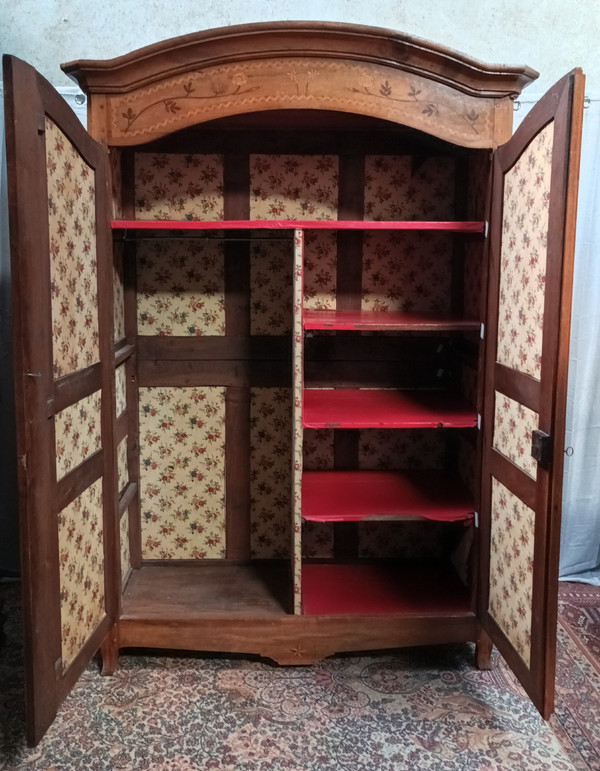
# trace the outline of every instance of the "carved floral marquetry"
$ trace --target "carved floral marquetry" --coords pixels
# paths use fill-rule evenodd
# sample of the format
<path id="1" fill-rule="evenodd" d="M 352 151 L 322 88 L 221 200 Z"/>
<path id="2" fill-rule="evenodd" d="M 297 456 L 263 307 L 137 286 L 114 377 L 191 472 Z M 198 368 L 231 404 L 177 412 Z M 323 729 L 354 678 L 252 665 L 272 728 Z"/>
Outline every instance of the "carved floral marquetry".
<path id="1" fill-rule="evenodd" d="M 471 96 L 442 83 L 378 64 L 314 57 L 264 58 L 263 59 L 206 67 L 200 71 L 189 71 L 122 95 L 108 95 L 110 114 L 110 145 L 132 145 L 201 122 L 227 116 L 272 109 L 322 109 L 365 114 L 402 123 L 465 146 L 482 147 L 494 145 L 495 113 L 494 99 Z"/>

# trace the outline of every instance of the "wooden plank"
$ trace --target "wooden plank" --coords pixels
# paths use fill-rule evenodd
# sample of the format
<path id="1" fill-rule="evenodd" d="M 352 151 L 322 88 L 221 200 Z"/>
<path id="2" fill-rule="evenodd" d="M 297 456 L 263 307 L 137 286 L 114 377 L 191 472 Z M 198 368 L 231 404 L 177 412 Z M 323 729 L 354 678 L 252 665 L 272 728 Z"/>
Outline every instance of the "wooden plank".
<path id="1" fill-rule="evenodd" d="M 104 450 L 99 450 L 70 472 L 57 483 L 56 490 L 56 498 L 57 512 L 61 511 L 86 490 L 97 480 L 103 475 L 105 462 L 104 457 Z"/>
<path id="2" fill-rule="evenodd" d="M 303 323 L 305 330 L 343 330 L 366 331 L 413 331 L 418 332 L 431 331 L 435 332 L 458 331 L 479 331 L 481 322 L 477 319 L 469 319 L 456 315 L 420 313 L 414 313 L 341 310 L 304 310 Z"/>
<path id="3" fill-rule="evenodd" d="M 474 503 L 471 493 L 458 478 L 446 472 L 425 470 L 397 471 L 335 471 L 305 471 L 302 481 L 303 519 L 317 522 L 358 521 L 365 519 L 386 519 L 407 516 L 417 516 L 436 521 L 450 522 L 471 519 L 474 511 Z"/>
<path id="4" fill-rule="evenodd" d="M 466 428 L 477 426 L 477 415 L 474 407 L 459 399 L 456 395 L 440 391 L 409 391 L 369 389 L 306 389 L 303 396 L 303 427 L 308 428 Z"/>
<path id="5" fill-rule="evenodd" d="M 99 390 L 102 385 L 102 366 L 99 362 L 91 366 L 56 380 L 54 384 L 54 395 L 48 399 L 48 413 L 49 417 Z"/>
<path id="6" fill-rule="evenodd" d="M 357 231 L 372 230 L 382 231 L 397 230 L 422 231 L 441 231 L 463 233 L 483 233 L 485 223 L 478 221 L 399 221 L 335 220 L 205 220 L 118 220 L 111 220 L 111 228 L 116 231 L 121 230 L 142 231 L 155 230 L 194 231 L 259 230 L 353 230 Z"/>
<path id="7" fill-rule="evenodd" d="M 269 387 L 291 387 L 291 368 L 289 362 L 279 362 L 264 360 L 257 361 L 201 360 L 162 361 L 142 360 L 138 364 L 138 382 L 140 387 L 159 386 L 169 386 L 192 387 L 196 386 Z"/>
<path id="8" fill-rule="evenodd" d="M 254 361 L 258 360 L 271 361 L 279 360 L 289 362 L 291 357 L 291 335 L 269 336 L 249 336 L 247 329 L 243 335 L 221 336 L 182 337 L 160 336 L 138 336 L 138 356 L 140 360 L 168 361 L 187 360 Z"/>

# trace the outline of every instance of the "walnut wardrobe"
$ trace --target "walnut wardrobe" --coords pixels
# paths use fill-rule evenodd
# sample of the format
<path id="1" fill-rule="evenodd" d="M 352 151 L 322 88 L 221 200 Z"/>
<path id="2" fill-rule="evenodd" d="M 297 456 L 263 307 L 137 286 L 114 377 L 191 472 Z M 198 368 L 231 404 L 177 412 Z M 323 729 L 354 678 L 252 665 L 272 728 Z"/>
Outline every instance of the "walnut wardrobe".
<path id="1" fill-rule="evenodd" d="M 88 134 L 44 78 L 14 57 L 4 57 L 7 134 L 29 741 L 37 743 L 93 653 L 100 647 L 106 674 L 115 670 L 119 648 L 144 647 L 254 654 L 285 664 L 309 664 L 334 653 L 473 640 L 478 666 L 488 666 L 492 643 L 496 644 L 544 716 L 552 712 L 562 465 L 571 284 L 583 83 L 578 69 L 555 85 L 512 136 L 513 101 L 537 73 L 526 67 L 489 67 L 454 52 L 389 30 L 333 23 L 284 22 L 230 27 L 183 36 L 108 61 L 77 61 L 62 66 L 88 96 Z"/>

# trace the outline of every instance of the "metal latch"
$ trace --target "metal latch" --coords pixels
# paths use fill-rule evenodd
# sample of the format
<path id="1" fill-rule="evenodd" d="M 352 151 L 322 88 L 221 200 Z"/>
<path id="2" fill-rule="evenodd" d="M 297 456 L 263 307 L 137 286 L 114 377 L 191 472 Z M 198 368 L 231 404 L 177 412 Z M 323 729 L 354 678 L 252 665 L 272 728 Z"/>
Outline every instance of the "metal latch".
<path id="1" fill-rule="evenodd" d="M 532 430 L 532 440 L 531 455 L 538 463 L 543 468 L 547 468 L 552 460 L 552 445 L 551 436 L 542 430 Z"/>

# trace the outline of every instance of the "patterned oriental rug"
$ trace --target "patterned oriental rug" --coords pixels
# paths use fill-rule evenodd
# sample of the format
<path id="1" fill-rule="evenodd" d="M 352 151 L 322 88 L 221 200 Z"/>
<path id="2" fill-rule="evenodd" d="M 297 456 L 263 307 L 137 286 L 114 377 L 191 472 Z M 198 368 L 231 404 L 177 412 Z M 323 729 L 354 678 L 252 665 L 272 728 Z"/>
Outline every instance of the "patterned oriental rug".
<path id="1" fill-rule="evenodd" d="M 5 636 L 0 667 L 0 768 L 36 771 L 113 771 L 119 769 L 158 771 L 397 771 L 583 770 L 600 770 L 600 590 L 571 584 L 561 586 L 556 711 L 550 722 L 545 724 L 498 655 L 493 670 L 483 673 L 474 669 L 471 644 L 407 650 L 392 654 L 335 657 L 309 668 L 281 668 L 254 660 L 216 656 L 124 655 L 115 677 L 100 678 L 97 662 L 91 663 L 38 748 L 27 748 L 24 740 L 21 630 L 17 586 L 0 585 L 0 597 L 5 597 Z"/>

